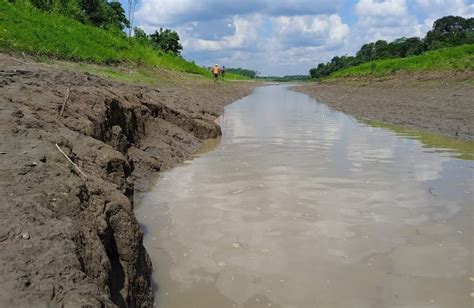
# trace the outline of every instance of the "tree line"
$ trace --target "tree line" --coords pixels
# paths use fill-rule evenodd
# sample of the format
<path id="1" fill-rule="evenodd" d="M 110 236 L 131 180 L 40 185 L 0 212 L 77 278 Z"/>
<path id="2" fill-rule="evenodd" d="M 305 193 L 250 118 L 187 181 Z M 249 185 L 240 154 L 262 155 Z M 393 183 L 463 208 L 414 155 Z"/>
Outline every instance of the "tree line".
<path id="1" fill-rule="evenodd" d="M 115 1 L 109 2 L 106 0 L 8 0 L 19 5 L 30 5 L 43 11 L 63 15 L 89 25 L 99 27 L 113 31 L 118 35 L 126 35 L 124 31 L 129 28 L 129 36 L 132 37 L 131 28 L 132 26 L 130 20 L 133 20 L 133 12 L 138 0 L 128 0 L 129 6 L 129 17 L 127 17 L 121 3 Z M 179 36 L 177 32 L 169 29 L 160 28 L 160 30 L 148 35 L 141 28 L 134 28 L 134 34 L 132 39 L 136 40 L 139 44 L 147 44 L 160 51 L 169 52 L 179 56 L 182 49 Z"/>
<path id="2" fill-rule="evenodd" d="M 355 66 L 368 62 L 376 60 L 395 58 L 402 58 L 410 56 L 419 55 L 427 51 L 448 47 L 452 47 L 461 45 L 474 43 L 474 18 L 467 19 L 457 16 L 446 16 L 435 21 L 432 28 L 424 38 L 415 37 L 407 38 L 403 37 L 395 40 L 389 43 L 385 40 L 381 40 L 363 45 L 355 56 L 336 56 L 326 63 L 321 63 L 315 68 L 311 68 L 309 72 L 312 78 L 322 78 L 327 76 L 336 71 Z"/>
<path id="3" fill-rule="evenodd" d="M 257 79 L 268 81 L 283 82 L 306 81 L 305 80 L 310 80 L 310 76 L 308 75 L 286 75 L 282 77 L 278 76 L 258 76 Z"/>
<path id="4" fill-rule="evenodd" d="M 253 79 L 257 76 L 258 72 L 254 70 L 241 68 L 226 68 L 226 72 L 230 73 L 234 73 L 240 75 Z"/>

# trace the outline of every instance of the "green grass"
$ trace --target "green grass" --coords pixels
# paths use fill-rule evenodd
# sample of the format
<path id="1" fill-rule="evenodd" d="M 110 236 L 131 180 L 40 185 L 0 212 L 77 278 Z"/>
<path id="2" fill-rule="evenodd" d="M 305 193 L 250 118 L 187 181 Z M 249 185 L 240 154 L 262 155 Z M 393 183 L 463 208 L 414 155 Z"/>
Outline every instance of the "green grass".
<path id="1" fill-rule="evenodd" d="M 404 58 L 380 60 L 370 62 L 354 67 L 335 72 L 327 78 L 332 79 L 344 77 L 380 77 L 390 75 L 399 72 L 443 71 L 455 71 L 474 70 L 474 45 L 470 44 L 427 52 L 421 55 Z"/>
<path id="2" fill-rule="evenodd" d="M 171 54 L 160 52 L 150 46 L 143 45 L 117 31 L 107 30 L 87 25 L 63 16 L 41 11 L 26 5 L 13 4 L 4 0 L 0 0 L 0 51 L 24 52 L 42 58 L 48 58 L 100 64 L 119 64 L 136 65 L 151 68 L 160 68 L 175 71 L 197 74 L 211 78 L 211 73 L 205 69 L 180 57 Z M 226 78 L 242 80 L 248 79 L 240 75 L 228 74 Z M 111 70 L 110 75 L 115 74 Z"/>

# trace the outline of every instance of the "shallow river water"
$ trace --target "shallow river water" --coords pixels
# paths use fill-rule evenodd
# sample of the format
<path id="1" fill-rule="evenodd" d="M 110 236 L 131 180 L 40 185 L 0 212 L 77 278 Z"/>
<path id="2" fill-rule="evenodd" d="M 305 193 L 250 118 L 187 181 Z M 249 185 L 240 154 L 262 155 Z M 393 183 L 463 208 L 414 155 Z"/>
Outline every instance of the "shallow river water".
<path id="1" fill-rule="evenodd" d="M 474 156 L 473 143 L 414 132 L 366 121 L 358 121 L 317 102 L 308 96 L 288 90 L 286 86 L 269 86 L 256 89 L 253 94 L 226 107 L 221 123 L 223 130 L 222 142 L 216 149 L 161 175 L 153 190 L 143 195 L 136 213 L 145 233 L 145 244 L 155 266 L 154 279 L 159 286 L 156 291 L 158 307 L 422 307 L 472 307 L 474 302 L 473 216 Z"/>

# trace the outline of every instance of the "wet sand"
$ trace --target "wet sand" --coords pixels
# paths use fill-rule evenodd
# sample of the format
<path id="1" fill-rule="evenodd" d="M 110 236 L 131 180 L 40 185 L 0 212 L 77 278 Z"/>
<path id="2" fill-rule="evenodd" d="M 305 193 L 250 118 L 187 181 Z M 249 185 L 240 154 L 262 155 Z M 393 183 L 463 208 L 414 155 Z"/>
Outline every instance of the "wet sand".
<path id="1" fill-rule="evenodd" d="M 461 73 L 456 79 L 449 75 L 445 74 L 429 76 L 403 75 L 377 80 L 349 80 L 349 79 L 318 83 L 310 82 L 292 89 L 307 94 L 336 109 L 351 115 L 406 127 L 444 134 L 449 136 L 458 137 L 470 140 L 474 140 L 474 77 L 472 72 Z"/>

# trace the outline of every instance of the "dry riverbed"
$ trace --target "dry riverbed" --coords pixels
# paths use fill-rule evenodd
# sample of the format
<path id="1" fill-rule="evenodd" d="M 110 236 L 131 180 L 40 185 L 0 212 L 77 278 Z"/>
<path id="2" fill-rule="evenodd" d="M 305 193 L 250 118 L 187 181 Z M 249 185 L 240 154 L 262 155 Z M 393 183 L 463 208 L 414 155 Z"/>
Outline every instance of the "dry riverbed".
<path id="1" fill-rule="evenodd" d="M 142 242 L 143 235 L 134 214 L 134 190 L 147 188 L 149 182 L 147 178 L 155 172 L 171 167 L 185 159 L 200 147 L 203 139 L 221 136 L 220 127 L 213 121 L 221 114 L 223 106 L 251 92 L 255 83 L 217 83 L 198 77 L 170 80 L 155 87 L 135 85 L 114 81 L 79 72 L 39 64 L 0 53 L 0 170 L 2 203 L 0 207 L 0 306 L 94 306 L 151 306 L 153 302 L 150 278 L 152 266 Z"/>
<path id="2" fill-rule="evenodd" d="M 433 74 L 424 76 L 404 75 L 397 75 L 389 78 L 372 80 L 356 79 L 347 79 L 318 83 L 308 83 L 294 88 L 294 90 L 307 94 L 336 109 L 355 116 L 379 121 L 411 128 L 425 130 L 452 136 L 456 136 L 470 140 L 474 140 L 474 101 L 473 97 L 474 91 L 474 72 L 465 72 L 454 75 L 440 74 Z"/>

